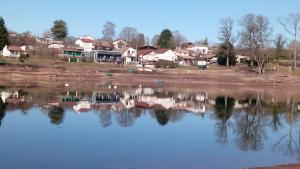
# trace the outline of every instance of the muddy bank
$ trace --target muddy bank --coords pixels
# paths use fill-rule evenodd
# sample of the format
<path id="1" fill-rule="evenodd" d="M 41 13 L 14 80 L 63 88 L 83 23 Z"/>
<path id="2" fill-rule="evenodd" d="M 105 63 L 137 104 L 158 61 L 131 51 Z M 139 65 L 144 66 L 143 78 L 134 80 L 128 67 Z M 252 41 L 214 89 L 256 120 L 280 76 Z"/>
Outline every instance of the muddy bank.
<path id="1" fill-rule="evenodd" d="M 76 64 L 56 62 L 42 65 L 10 65 L 0 66 L 0 85 L 19 86 L 54 87 L 63 87 L 66 83 L 70 86 L 87 87 L 96 87 L 107 84 L 110 84 L 126 86 L 136 86 L 140 85 L 147 86 L 154 86 L 162 84 L 166 86 L 189 87 L 207 87 L 211 86 L 223 88 L 226 87 L 233 88 L 237 87 L 266 88 L 300 88 L 300 77 L 295 75 L 286 74 L 277 72 L 260 75 L 248 71 L 224 70 L 200 70 L 170 69 L 158 72 L 148 73 L 140 72 L 134 68 L 124 67 L 117 67 L 113 65 L 101 65 L 85 63 Z M 128 70 L 133 69 L 133 71 Z"/>

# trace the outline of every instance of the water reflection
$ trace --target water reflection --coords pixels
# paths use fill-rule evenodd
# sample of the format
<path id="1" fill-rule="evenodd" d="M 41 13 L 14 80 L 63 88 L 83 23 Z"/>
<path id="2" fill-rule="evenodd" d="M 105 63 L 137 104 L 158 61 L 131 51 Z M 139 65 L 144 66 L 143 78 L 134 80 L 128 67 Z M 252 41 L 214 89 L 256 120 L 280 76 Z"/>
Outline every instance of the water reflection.
<path id="1" fill-rule="evenodd" d="M 2 121 L 4 118 L 5 117 L 6 105 L 3 101 L 1 97 L 0 100 L 0 128 L 2 124 Z"/>
<path id="2" fill-rule="evenodd" d="M 299 118 L 300 108 L 298 100 L 293 98 L 281 99 L 279 101 L 277 96 L 268 95 L 261 93 L 254 93 L 243 96 L 236 96 L 228 94 L 210 94 L 203 91 L 191 92 L 170 90 L 159 88 L 155 89 L 137 87 L 139 88 L 113 89 L 108 89 L 97 91 L 47 91 L 30 89 L 26 90 L 9 90 L 1 91 L 0 108 L 0 127 L 3 122 L 6 113 L 18 109 L 26 112 L 33 107 L 38 107 L 46 113 L 52 125 L 61 125 L 66 119 L 66 113 L 75 112 L 79 114 L 95 112 L 99 118 L 100 125 L 104 128 L 110 127 L 115 121 L 119 126 L 126 127 L 132 127 L 137 120 L 145 115 L 149 115 L 161 126 L 165 126 L 171 123 L 179 122 L 184 119 L 186 115 L 192 115 L 213 120 L 215 129 L 215 136 L 216 142 L 223 145 L 230 144 L 235 145 L 240 151 L 257 151 L 262 150 L 269 136 L 283 129 L 288 129 L 286 133 L 272 143 L 272 150 L 275 152 L 280 152 L 286 155 L 297 155 L 300 151 L 300 131 L 297 125 Z"/>
<path id="3" fill-rule="evenodd" d="M 64 118 L 64 109 L 61 107 L 51 107 L 49 110 L 48 115 L 50 119 L 52 124 L 58 125 L 62 123 Z"/>

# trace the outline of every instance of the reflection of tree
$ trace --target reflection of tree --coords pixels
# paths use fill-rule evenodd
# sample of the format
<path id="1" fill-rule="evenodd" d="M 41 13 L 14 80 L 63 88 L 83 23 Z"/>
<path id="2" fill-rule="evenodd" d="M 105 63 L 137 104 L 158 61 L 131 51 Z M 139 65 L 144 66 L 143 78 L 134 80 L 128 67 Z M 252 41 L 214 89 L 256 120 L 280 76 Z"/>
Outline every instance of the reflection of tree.
<path id="1" fill-rule="evenodd" d="M 111 116 L 112 118 L 111 113 L 110 111 L 102 111 L 99 115 L 101 122 L 102 127 L 107 128 L 105 127 L 109 127 L 112 123 Z"/>
<path id="2" fill-rule="evenodd" d="M 280 114 L 278 104 L 274 105 L 273 104 L 272 113 L 272 117 L 271 126 L 273 130 L 273 131 L 277 131 L 282 125 L 280 119 Z"/>
<path id="3" fill-rule="evenodd" d="M 117 117 L 116 117 L 119 124 L 124 127 L 129 127 L 133 125 L 135 121 L 136 118 L 134 114 L 128 110 L 124 110 L 126 111 L 119 112 L 117 113 Z"/>
<path id="4" fill-rule="evenodd" d="M 169 120 L 169 118 L 165 110 L 161 109 L 157 109 L 159 110 L 155 110 L 155 113 L 157 121 L 161 126 L 163 126 L 167 124 Z"/>
<path id="5" fill-rule="evenodd" d="M 2 100 L 0 97 L 0 127 L 2 123 L 2 121 L 4 118 L 5 117 L 6 105 Z"/>
<path id="6" fill-rule="evenodd" d="M 294 101 L 293 101 L 288 105 L 290 112 L 289 110 L 286 114 L 287 119 L 286 119 L 289 125 L 289 129 L 288 133 L 280 138 L 278 142 L 276 142 L 273 146 L 273 150 L 282 152 L 285 155 L 294 155 L 300 151 L 300 146 L 298 141 L 299 137 L 300 137 L 298 132 L 294 132 L 293 129 L 294 123 L 296 122 L 298 113 L 299 113 L 296 108 L 296 105 Z"/>
<path id="7" fill-rule="evenodd" d="M 237 137 L 236 141 L 237 145 L 240 149 L 245 151 L 250 149 L 251 150 L 258 150 L 262 149 L 263 145 L 263 140 L 266 136 L 265 133 L 264 128 L 266 125 L 266 121 L 265 121 L 263 116 L 265 109 L 264 104 L 262 100 L 262 95 L 258 95 L 258 96 L 255 103 L 246 108 L 247 109 L 243 112 L 237 113 L 236 120 L 236 127 Z"/>
<path id="8" fill-rule="evenodd" d="M 48 115 L 51 120 L 51 123 L 57 125 L 61 124 L 63 122 L 64 116 L 64 109 L 60 107 L 53 107 L 49 110 Z"/>
<path id="9" fill-rule="evenodd" d="M 230 125 L 230 124 L 229 120 L 233 112 L 233 108 L 235 103 L 235 99 L 230 97 L 217 97 L 215 101 L 215 103 L 216 103 L 214 107 L 215 111 L 215 117 L 218 119 L 216 125 L 216 130 L 217 138 L 218 136 L 217 142 L 221 144 L 227 144 L 228 142 L 228 128 Z"/>

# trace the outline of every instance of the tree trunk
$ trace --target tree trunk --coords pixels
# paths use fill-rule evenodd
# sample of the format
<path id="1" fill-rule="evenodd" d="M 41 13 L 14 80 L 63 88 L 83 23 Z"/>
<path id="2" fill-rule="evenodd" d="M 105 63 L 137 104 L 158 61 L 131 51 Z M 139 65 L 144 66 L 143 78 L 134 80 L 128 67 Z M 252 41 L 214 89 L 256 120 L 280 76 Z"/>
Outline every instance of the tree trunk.
<path id="1" fill-rule="evenodd" d="M 226 63 L 228 69 L 229 67 L 229 56 L 227 54 L 227 60 Z"/>
<path id="2" fill-rule="evenodd" d="M 258 73 L 260 74 L 264 73 L 263 67 L 259 62 L 258 64 Z"/>
<path id="3" fill-rule="evenodd" d="M 295 33 L 294 42 L 294 66 L 296 69 L 297 65 L 297 33 Z"/>

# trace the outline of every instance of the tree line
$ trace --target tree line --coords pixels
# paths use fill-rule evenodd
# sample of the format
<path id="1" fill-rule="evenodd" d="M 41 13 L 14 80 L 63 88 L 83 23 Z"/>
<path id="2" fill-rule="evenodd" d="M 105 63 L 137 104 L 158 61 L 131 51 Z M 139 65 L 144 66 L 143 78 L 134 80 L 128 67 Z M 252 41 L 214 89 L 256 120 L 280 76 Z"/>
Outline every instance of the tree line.
<path id="1" fill-rule="evenodd" d="M 276 60 L 279 60 L 286 45 L 287 41 L 282 34 L 277 35 L 273 40 L 272 38 L 273 28 L 269 20 L 266 16 L 253 14 L 247 14 L 240 19 L 239 24 L 239 31 L 234 32 L 234 21 L 230 18 L 221 19 L 219 33 L 219 39 L 220 43 L 217 55 L 219 64 L 224 65 L 228 67 L 236 64 L 235 53 L 235 47 L 246 50 L 251 59 L 250 68 L 257 67 L 259 73 L 264 73 L 264 68 L 268 61 L 269 56 L 267 51 L 271 44 L 272 41 L 276 49 Z M 141 33 L 135 28 L 131 27 L 126 27 L 122 29 L 118 36 L 116 36 L 116 25 L 108 20 L 103 26 L 102 33 L 102 40 L 113 41 L 116 37 L 125 41 L 132 47 L 137 47 L 151 44 L 156 47 L 163 48 L 169 48 L 174 49 L 181 46 L 184 43 L 188 42 L 186 38 L 178 31 L 172 31 L 169 29 L 164 29 L 161 33 L 156 35 L 152 38 L 151 43 L 148 37 Z M 298 13 L 292 13 L 288 16 L 279 18 L 278 21 L 286 31 L 288 35 L 292 36 L 291 46 L 293 49 L 293 68 L 297 67 L 298 34 L 300 29 L 300 12 Z M 62 20 L 55 20 L 53 24 L 52 28 L 44 33 L 44 36 L 51 36 L 58 40 L 62 40 L 67 38 L 69 34 L 67 23 Z M 8 31 L 5 25 L 4 19 L 0 16 L 0 50 L 2 50 L 4 46 L 10 44 Z M 208 45 L 208 41 L 206 37 L 204 40 L 196 42 L 204 45 Z"/>

